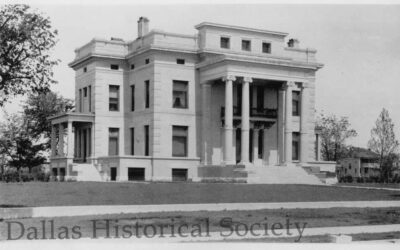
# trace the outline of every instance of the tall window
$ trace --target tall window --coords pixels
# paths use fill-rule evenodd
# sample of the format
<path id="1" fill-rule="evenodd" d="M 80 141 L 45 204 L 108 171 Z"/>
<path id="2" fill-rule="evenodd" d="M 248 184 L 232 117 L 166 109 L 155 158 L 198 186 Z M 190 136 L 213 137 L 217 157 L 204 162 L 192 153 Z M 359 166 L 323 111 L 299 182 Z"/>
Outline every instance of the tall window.
<path id="1" fill-rule="evenodd" d="M 150 84 L 149 80 L 146 80 L 145 83 L 145 108 L 149 108 L 150 104 Z"/>
<path id="2" fill-rule="evenodd" d="M 115 85 L 110 85 L 109 88 L 109 111 L 119 111 L 119 86 Z"/>
<path id="3" fill-rule="evenodd" d="M 228 37 L 221 37 L 220 40 L 220 47 L 223 48 L 229 49 L 230 47 L 230 38 Z"/>
<path id="4" fill-rule="evenodd" d="M 149 156 L 149 125 L 145 125 L 144 128 L 145 132 L 144 130 L 145 134 L 144 132 L 145 139 L 144 137 L 145 141 L 145 151 L 144 149 L 145 153 L 144 151 L 145 156 Z"/>
<path id="5" fill-rule="evenodd" d="M 293 132 L 292 137 L 292 160 L 299 160 L 300 146 L 300 134 L 297 132 Z"/>
<path id="6" fill-rule="evenodd" d="M 271 53 L 271 43 L 263 42 L 262 45 L 262 52 L 265 53 Z"/>
<path id="7" fill-rule="evenodd" d="M 187 157 L 187 151 L 188 131 L 188 127 L 186 126 L 173 126 L 172 145 L 172 156 L 177 157 Z"/>
<path id="8" fill-rule="evenodd" d="M 84 97 L 87 97 L 87 87 L 86 87 L 84 88 L 83 89 Z"/>
<path id="9" fill-rule="evenodd" d="M 134 149 L 135 135 L 134 128 L 130 128 L 130 133 L 131 149 L 131 155 L 134 155 L 135 154 L 134 151 L 135 153 Z"/>
<path id="10" fill-rule="evenodd" d="M 174 80 L 173 83 L 173 108 L 184 108 L 182 109 L 188 108 L 188 82 L 186 81 L 178 81 Z"/>
<path id="11" fill-rule="evenodd" d="M 119 128 L 109 128 L 109 155 L 111 156 L 120 154 L 119 153 Z"/>
<path id="12" fill-rule="evenodd" d="M 251 49 L 251 41 L 249 40 L 242 40 L 242 50 L 245 51 L 250 51 Z"/>
<path id="13" fill-rule="evenodd" d="M 82 106 L 83 102 L 82 95 L 82 91 L 83 90 L 79 89 L 79 112 L 82 112 L 82 107 L 83 105 Z"/>
<path id="14" fill-rule="evenodd" d="M 88 88 L 88 96 L 89 98 L 88 99 L 89 111 L 90 113 L 92 108 L 91 107 L 91 91 L 92 93 L 91 89 L 91 85 L 89 85 Z"/>
<path id="15" fill-rule="evenodd" d="M 131 111 L 134 111 L 135 109 L 135 85 L 131 85 Z"/>
<path id="16" fill-rule="evenodd" d="M 300 91 L 293 91 L 292 94 L 292 115 L 295 116 L 299 116 L 300 114 Z"/>

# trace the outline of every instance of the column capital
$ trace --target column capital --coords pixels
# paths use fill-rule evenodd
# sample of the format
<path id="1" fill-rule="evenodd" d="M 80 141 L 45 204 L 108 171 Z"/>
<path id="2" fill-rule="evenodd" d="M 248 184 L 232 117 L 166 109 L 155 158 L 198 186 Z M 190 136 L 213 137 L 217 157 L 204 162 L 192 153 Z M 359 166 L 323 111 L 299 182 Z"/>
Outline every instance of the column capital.
<path id="1" fill-rule="evenodd" d="M 295 86 L 295 83 L 292 81 L 288 81 L 284 84 L 285 88 L 291 88 Z"/>
<path id="2" fill-rule="evenodd" d="M 235 81 L 236 79 L 236 77 L 232 75 L 226 75 L 228 76 L 224 76 L 222 79 L 224 82 L 229 81 Z"/>
<path id="3" fill-rule="evenodd" d="M 243 82 L 252 83 L 253 79 L 250 77 L 244 77 L 243 80 Z"/>

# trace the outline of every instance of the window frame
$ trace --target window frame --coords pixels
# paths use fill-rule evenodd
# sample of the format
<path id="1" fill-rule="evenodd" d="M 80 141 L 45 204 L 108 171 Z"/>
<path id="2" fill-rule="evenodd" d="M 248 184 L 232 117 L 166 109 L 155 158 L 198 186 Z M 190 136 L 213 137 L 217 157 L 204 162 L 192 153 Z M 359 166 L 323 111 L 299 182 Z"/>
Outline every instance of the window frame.
<path id="1" fill-rule="evenodd" d="M 131 110 L 132 112 L 135 111 L 135 85 L 132 85 L 130 86 L 131 90 Z"/>
<path id="2" fill-rule="evenodd" d="M 109 85 L 109 112 L 119 112 L 120 110 L 120 86 L 118 85 Z M 117 102 L 116 106 L 117 104 L 117 108 L 116 110 L 112 110 L 110 105 L 112 104 L 110 99 L 113 97 L 110 97 L 111 89 L 111 88 L 116 87 L 117 91 Z"/>
<path id="3" fill-rule="evenodd" d="M 110 69 L 113 70 L 119 70 L 119 64 L 110 64 Z"/>
<path id="4" fill-rule="evenodd" d="M 185 65 L 186 62 L 185 59 L 181 58 L 177 58 L 176 61 L 177 64 L 180 65 Z"/>
<path id="5" fill-rule="evenodd" d="M 172 108 L 177 109 L 188 109 L 189 107 L 189 81 L 179 80 L 173 80 L 172 93 Z M 186 101 L 184 106 L 175 106 L 175 93 L 178 92 L 184 92 L 185 101 Z M 175 84 L 184 84 L 186 85 L 186 89 L 185 93 L 184 91 L 175 90 Z"/>
<path id="6" fill-rule="evenodd" d="M 113 127 L 109 127 L 108 132 L 109 130 L 108 141 L 108 156 L 112 156 L 119 155 L 119 150 L 120 134 L 120 129 L 118 128 Z M 110 154 L 111 151 L 110 144 L 111 139 L 116 139 L 116 150 L 115 148 L 116 154 Z M 117 134 L 117 136 L 112 136 L 111 132 L 116 132 Z"/>
<path id="7" fill-rule="evenodd" d="M 145 109 L 151 108 L 150 107 L 150 80 L 146 80 L 145 83 Z"/>
<path id="8" fill-rule="evenodd" d="M 271 42 L 262 42 L 262 53 L 269 54 L 271 54 L 272 50 L 272 46 Z M 268 45 L 268 49 L 265 51 L 264 49 L 264 45 Z"/>
<path id="9" fill-rule="evenodd" d="M 189 127 L 187 126 L 177 125 L 173 125 L 172 128 L 172 157 L 188 157 L 188 151 L 189 133 Z M 185 139 L 184 152 L 183 154 L 177 154 L 174 150 L 174 142 L 177 138 L 181 139 L 183 138 Z M 177 128 L 182 129 L 182 128 L 184 129 L 186 134 L 185 136 L 179 135 L 175 135 L 174 130 L 175 129 L 179 129 Z"/>
<path id="10" fill-rule="evenodd" d="M 241 47 L 242 51 L 246 51 L 250 52 L 251 50 L 251 46 L 252 48 L 251 43 L 251 39 L 242 39 L 241 42 Z M 248 42 L 248 48 L 247 50 L 244 46 L 244 42 L 245 43 Z"/>
<path id="11" fill-rule="evenodd" d="M 296 116 L 294 117 L 300 116 L 301 112 L 301 103 L 300 105 L 301 97 L 301 92 L 296 90 L 293 90 L 292 93 L 292 116 Z M 297 96 L 297 99 L 294 97 Z"/>
<path id="12" fill-rule="evenodd" d="M 221 36 L 220 39 L 220 48 L 225 49 L 230 49 L 231 45 L 230 47 L 230 42 L 231 38 L 227 36 Z M 223 39 L 227 39 L 226 43 L 227 45 L 225 48 L 223 45 Z"/>

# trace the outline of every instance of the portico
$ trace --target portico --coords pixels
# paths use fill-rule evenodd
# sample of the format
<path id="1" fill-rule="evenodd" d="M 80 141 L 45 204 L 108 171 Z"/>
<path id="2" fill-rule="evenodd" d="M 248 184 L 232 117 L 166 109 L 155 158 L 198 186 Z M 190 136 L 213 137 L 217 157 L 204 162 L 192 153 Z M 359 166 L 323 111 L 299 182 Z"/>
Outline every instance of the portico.
<path id="1" fill-rule="evenodd" d="M 308 139 L 310 135 L 308 122 L 309 106 L 308 82 L 302 82 L 262 79 L 245 76 L 229 74 L 219 79 L 202 83 L 203 117 L 203 153 L 204 165 L 216 163 L 213 156 L 212 143 L 213 139 L 206 136 L 212 128 L 212 109 L 209 105 L 216 105 L 212 99 L 213 91 L 221 93 L 217 88 L 223 88 L 223 100 L 223 105 L 221 109 L 221 132 L 222 136 L 220 165 L 238 165 L 252 166 L 273 165 L 292 166 L 305 163 L 309 160 L 310 148 Z M 274 146 L 274 155 L 266 150 Z M 299 100 L 294 100 L 293 93 L 297 95 Z M 299 140 L 295 140 L 294 136 L 298 136 Z"/>

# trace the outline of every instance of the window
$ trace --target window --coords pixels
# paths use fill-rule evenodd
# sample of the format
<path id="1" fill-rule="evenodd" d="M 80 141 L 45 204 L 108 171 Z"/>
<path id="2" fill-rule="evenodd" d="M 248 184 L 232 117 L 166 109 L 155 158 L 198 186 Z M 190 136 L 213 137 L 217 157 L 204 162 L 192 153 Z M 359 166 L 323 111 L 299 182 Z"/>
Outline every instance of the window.
<path id="1" fill-rule="evenodd" d="M 150 104 L 150 85 L 149 87 L 150 83 L 149 80 L 146 80 L 145 83 L 145 108 L 149 108 Z"/>
<path id="2" fill-rule="evenodd" d="M 135 65 L 133 64 L 132 63 L 130 67 L 132 71 L 134 68 L 135 70 Z"/>
<path id="3" fill-rule="evenodd" d="M 187 181 L 188 177 L 188 170 L 186 169 L 172 169 L 172 181 Z"/>
<path id="4" fill-rule="evenodd" d="M 111 64 L 110 66 L 111 70 L 119 70 L 119 65 L 115 64 Z"/>
<path id="5" fill-rule="evenodd" d="M 188 127 L 184 126 L 173 126 L 172 145 L 172 156 L 177 157 L 187 157 L 187 143 L 188 131 Z"/>
<path id="6" fill-rule="evenodd" d="M 84 89 L 83 87 L 84 97 L 87 97 L 87 87 L 85 87 Z"/>
<path id="7" fill-rule="evenodd" d="M 145 59 L 145 64 L 149 64 L 150 63 L 150 59 L 146 58 L 148 59 Z"/>
<path id="8" fill-rule="evenodd" d="M 251 49 L 251 41 L 249 40 L 242 40 L 242 50 L 246 51 L 250 51 Z"/>
<path id="9" fill-rule="evenodd" d="M 89 112 L 91 112 L 91 108 L 92 110 L 91 105 L 91 85 L 89 85 L 88 88 L 88 92 L 89 98 L 88 102 L 89 106 Z"/>
<path id="10" fill-rule="evenodd" d="M 135 135 L 134 130 L 135 132 L 134 128 L 130 128 L 130 134 L 131 150 L 131 155 L 134 155 L 135 154 L 134 147 L 135 139 Z"/>
<path id="11" fill-rule="evenodd" d="M 119 111 L 119 86 L 115 85 L 110 85 L 109 88 L 109 111 Z"/>
<path id="12" fill-rule="evenodd" d="M 188 88 L 188 82 L 186 81 L 178 81 L 174 80 L 173 83 L 173 108 L 184 108 L 182 109 L 188 108 L 188 102 L 187 98 Z"/>
<path id="13" fill-rule="evenodd" d="M 258 157 L 259 159 L 263 159 L 263 154 L 264 148 L 263 150 L 264 142 L 264 130 L 262 129 L 259 130 L 258 139 Z"/>
<path id="14" fill-rule="evenodd" d="M 176 62 L 178 64 L 183 64 L 181 65 L 185 64 L 185 59 L 177 59 Z"/>
<path id="15" fill-rule="evenodd" d="M 295 116 L 299 116 L 300 114 L 300 91 L 293 91 L 292 94 L 292 115 Z"/>
<path id="16" fill-rule="evenodd" d="M 87 67 L 84 67 L 83 70 L 84 73 L 88 72 L 87 71 Z"/>
<path id="17" fill-rule="evenodd" d="M 119 153 L 119 128 L 109 128 L 109 156 L 118 155 Z"/>
<path id="18" fill-rule="evenodd" d="M 145 179 L 145 168 L 128 168 L 128 181 L 144 181 Z"/>
<path id="19" fill-rule="evenodd" d="M 300 134 L 297 132 L 293 132 L 292 135 L 292 160 L 299 160 L 299 156 L 300 150 L 299 151 Z"/>
<path id="20" fill-rule="evenodd" d="M 82 112 L 82 105 L 83 107 L 82 102 L 83 102 L 82 97 L 82 91 L 83 90 L 79 89 L 79 112 Z"/>
<path id="21" fill-rule="evenodd" d="M 134 111 L 135 109 L 135 85 L 131 85 L 131 111 Z"/>
<path id="22" fill-rule="evenodd" d="M 367 174 L 368 172 L 368 168 L 364 168 L 364 173 Z"/>
<path id="23" fill-rule="evenodd" d="M 349 165 L 349 169 L 353 168 L 352 167 L 350 163 Z"/>
<path id="24" fill-rule="evenodd" d="M 145 134 L 144 132 L 145 139 L 144 137 L 145 141 L 145 151 L 144 149 L 145 156 L 149 156 L 149 125 L 145 125 L 144 128 L 145 132 L 144 130 Z"/>
<path id="25" fill-rule="evenodd" d="M 220 47 L 222 48 L 229 49 L 230 47 L 230 38 L 226 37 L 221 37 L 220 42 Z"/>
<path id="26" fill-rule="evenodd" d="M 262 45 L 262 52 L 265 53 L 271 53 L 271 43 L 269 43 L 263 42 Z"/>

